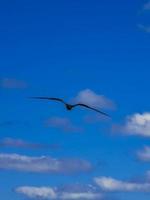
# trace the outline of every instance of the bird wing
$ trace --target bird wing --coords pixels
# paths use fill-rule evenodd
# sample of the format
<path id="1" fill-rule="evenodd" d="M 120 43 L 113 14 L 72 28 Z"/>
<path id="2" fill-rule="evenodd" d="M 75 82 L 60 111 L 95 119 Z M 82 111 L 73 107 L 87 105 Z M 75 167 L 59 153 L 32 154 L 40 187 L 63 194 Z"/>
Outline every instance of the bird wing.
<path id="1" fill-rule="evenodd" d="M 51 100 L 58 101 L 64 103 L 65 103 L 63 100 L 63 99 L 51 97 L 31 97 L 29 98 L 36 99 L 40 99 Z"/>
<path id="2" fill-rule="evenodd" d="M 75 104 L 74 107 L 78 106 L 82 106 L 95 111 L 100 113 L 100 114 L 104 115 L 108 117 L 110 117 L 108 114 L 99 110 L 89 106 L 85 104 L 79 103 L 77 104 Z"/>

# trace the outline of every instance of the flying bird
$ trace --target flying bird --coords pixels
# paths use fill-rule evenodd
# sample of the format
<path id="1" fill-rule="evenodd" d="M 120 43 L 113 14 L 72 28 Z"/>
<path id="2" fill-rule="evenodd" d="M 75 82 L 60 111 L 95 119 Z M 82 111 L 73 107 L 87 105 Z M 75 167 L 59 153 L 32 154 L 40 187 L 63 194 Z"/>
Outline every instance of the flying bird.
<path id="1" fill-rule="evenodd" d="M 57 101 L 63 103 L 68 111 L 70 111 L 74 108 L 78 106 L 84 107 L 95 111 L 99 113 L 108 117 L 110 117 L 108 114 L 97 109 L 82 103 L 73 104 L 69 104 L 64 101 L 64 100 L 60 98 L 46 97 L 31 97 L 29 98 L 36 99 L 48 100 Z"/>

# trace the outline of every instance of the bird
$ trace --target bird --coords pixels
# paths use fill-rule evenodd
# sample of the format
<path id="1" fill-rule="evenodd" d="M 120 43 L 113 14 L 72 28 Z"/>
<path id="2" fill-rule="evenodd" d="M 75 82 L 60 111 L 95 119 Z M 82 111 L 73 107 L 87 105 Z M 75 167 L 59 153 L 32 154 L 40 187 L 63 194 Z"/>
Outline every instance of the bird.
<path id="1" fill-rule="evenodd" d="M 88 105 L 81 103 L 72 104 L 66 103 L 63 99 L 59 98 L 51 97 L 30 97 L 31 99 L 35 99 L 48 100 L 57 101 L 63 103 L 68 111 L 70 111 L 74 108 L 78 106 L 84 107 L 90 109 L 99 113 L 108 117 L 111 117 L 106 113 L 101 111 Z"/>

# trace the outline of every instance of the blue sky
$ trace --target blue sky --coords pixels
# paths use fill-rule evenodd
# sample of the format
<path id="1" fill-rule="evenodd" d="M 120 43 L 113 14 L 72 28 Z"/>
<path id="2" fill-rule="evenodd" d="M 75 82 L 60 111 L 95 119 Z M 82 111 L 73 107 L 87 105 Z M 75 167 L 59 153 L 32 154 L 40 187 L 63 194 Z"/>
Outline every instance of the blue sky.
<path id="1" fill-rule="evenodd" d="M 150 61 L 149 57 L 150 43 L 150 2 L 141 0 L 123 1 L 114 0 L 92 1 L 77 0 L 69 1 L 52 1 L 17 0 L 13 1 L 0 1 L 0 83 L 0 134 L 0 197 L 5 200 L 36 199 L 69 199 L 130 200 L 148 200 L 150 193 L 150 115 L 149 104 L 150 100 L 149 87 Z M 90 110 L 76 108 L 71 112 L 66 111 L 63 105 L 53 102 L 29 99 L 30 96 L 52 96 L 61 97 L 68 101 L 81 101 L 110 114 L 112 119 L 103 118 Z"/>

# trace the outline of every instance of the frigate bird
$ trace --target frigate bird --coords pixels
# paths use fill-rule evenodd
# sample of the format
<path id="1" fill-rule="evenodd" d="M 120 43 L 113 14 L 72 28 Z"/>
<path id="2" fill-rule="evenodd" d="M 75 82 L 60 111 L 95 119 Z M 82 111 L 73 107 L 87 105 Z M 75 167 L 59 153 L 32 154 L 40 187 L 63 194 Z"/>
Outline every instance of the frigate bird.
<path id="1" fill-rule="evenodd" d="M 50 100 L 57 101 L 63 103 L 68 111 L 70 111 L 74 108 L 78 106 L 84 107 L 95 111 L 99 113 L 108 117 L 111 117 L 106 113 L 101 111 L 88 105 L 82 103 L 70 104 L 66 103 L 63 99 L 59 98 L 51 97 L 31 97 L 29 98 L 35 99 Z"/>

